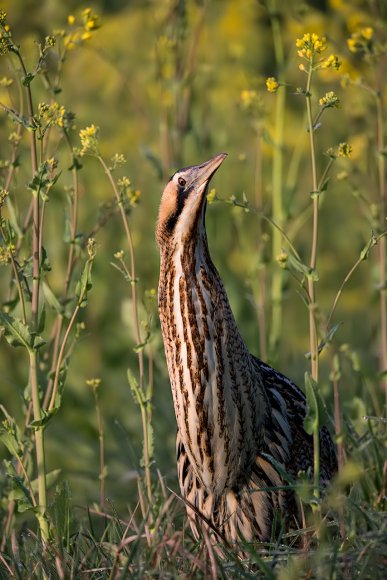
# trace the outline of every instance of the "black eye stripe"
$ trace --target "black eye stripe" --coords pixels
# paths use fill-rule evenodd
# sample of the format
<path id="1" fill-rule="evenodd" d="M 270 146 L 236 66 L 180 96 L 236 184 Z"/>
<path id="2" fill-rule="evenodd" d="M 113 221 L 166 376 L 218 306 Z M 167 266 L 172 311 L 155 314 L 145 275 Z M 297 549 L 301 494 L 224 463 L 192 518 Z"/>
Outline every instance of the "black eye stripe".
<path id="1" fill-rule="evenodd" d="M 175 212 L 171 214 L 167 221 L 166 226 L 168 233 L 172 233 L 176 225 L 177 221 L 183 210 L 185 205 L 186 200 L 193 188 L 184 191 L 183 187 L 179 186 L 178 190 L 177 199 L 177 206 Z"/>

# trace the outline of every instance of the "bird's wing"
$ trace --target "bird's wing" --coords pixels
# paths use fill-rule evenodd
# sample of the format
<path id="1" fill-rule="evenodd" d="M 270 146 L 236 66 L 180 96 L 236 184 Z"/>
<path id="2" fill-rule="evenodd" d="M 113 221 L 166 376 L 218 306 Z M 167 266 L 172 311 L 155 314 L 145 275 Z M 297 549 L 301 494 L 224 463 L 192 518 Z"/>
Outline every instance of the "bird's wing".
<path id="1" fill-rule="evenodd" d="M 278 400 L 282 399 L 285 405 L 285 415 L 289 426 L 290 436 L 289 451 L 287 465 L 288 471 L 296 477 L 299 471 L 305 471 L 309 468 L 313 469 L 313 437 L 304 430 L 304 421 L 307 409 L 305 396 L 298 386 L 287 377 L 259 359 L 254 357 L 255 363 L 258 367 L 270 401 L 273 409 L 273 403 L 278 407 Z M 328 481 L 337 470 L 337 461 L 335 448 L 328 429 L 324 426 L 320 430 L 320 477 L 323 482 Z"/>

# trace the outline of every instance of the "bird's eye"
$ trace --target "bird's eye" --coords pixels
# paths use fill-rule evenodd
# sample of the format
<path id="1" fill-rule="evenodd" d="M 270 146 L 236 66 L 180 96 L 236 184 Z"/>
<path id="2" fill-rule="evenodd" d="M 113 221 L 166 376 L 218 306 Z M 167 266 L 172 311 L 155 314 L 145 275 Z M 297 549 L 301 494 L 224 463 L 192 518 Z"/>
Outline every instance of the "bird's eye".
<path id="1" fill-rule="evenodd" d="M 183 187 L 186 185 L 186 180 L 184 178 L 180 177 L 178 179 L 178 184 Z"/>

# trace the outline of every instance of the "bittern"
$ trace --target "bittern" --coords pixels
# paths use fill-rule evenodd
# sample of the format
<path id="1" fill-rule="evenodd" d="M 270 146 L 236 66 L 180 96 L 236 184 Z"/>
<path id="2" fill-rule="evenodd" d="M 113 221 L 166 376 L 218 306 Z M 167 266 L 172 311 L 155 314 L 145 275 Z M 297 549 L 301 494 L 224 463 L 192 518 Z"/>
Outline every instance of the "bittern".
<path id="1" fill-rule="evenodd" d="M 208 184 L 227 154 L 219 154 L 205 163 L 181 169 L 172 176 L 162 194 L 156 236 L 161 258 L 158 298 L 161 327 L 177 422 L 177 459 L 179 483 L 194 534 L 203 522 L 231 544 L 242 538 L 248 541 L 268 541 L 272 536 L 273 521 L 277 521 L 276 512 L 280 513 L 288 528 L 300 527 L 301 521 L 295 497 L 285 473 L 295 480 L 299 471 L 313 471 L 313 439 L 304 430 L 303 423 L 306 413 L 305 395 L 292 381 L 250 353 L 237 327 L 222 280 L 210 257 L 205 225 Z M 320 432 L 320 477 L 323 486 L 336 471 L 336 454 L 328 431 L 324 426 Z"/>

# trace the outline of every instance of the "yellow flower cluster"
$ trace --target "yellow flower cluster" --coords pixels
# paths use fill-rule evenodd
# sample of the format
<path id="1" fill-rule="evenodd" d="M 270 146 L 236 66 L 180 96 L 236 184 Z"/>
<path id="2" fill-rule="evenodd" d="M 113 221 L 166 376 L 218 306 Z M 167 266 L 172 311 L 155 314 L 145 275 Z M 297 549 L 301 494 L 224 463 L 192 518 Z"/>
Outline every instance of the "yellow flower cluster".
<path id="1" fill-rule="evenodd" d="M 212 204 L 215 201 L 217 193 L 215 188 L 212 188 L 207 195 L 207 200 L 208 204 Z"/>
<path id="2" fill-rule="evenodd" d="M 95 389 L 99 388 L 99 387 L 101 383 L 101 379 L 99 378 L 90 378 L 92 379 L 88 379 L 85 381 L 87 386 L 91 387 L 91 388 Z"/>
<path id="3" fill-rule="evenodd" d="M 297 51 L 299 56 L 308 60 L 312 60 L 315 55 L 321 53 L 327 49 L 326 38 L 318 36 L 316 33 L 305 33 L 301 39 L 296 39 L 296 46 L 299 50 Z"/>
<path id="4" fill-rule="evenodd" d="M 15 247 L 12 243 L 7 246 L 0 246 L 0 266 L 4 266 L 8 264 L 11 260 L 11 256 L 15 253 Z"/>
<path id="5" fill-rule="evenodd" d="M 2 27 L 5 23 L 7 15 L 6 11 L 4 9 L 0 9 L 0 25 L 2 25 Z"/>
<path id="6" fill-rule="evenodd" d="M 275 77 L 270 77 L 266 79 L 266 85 L 268 92 L 273 93 L 277 92 L 278 89 L 280 85 L 279 84 Z"/>
<path id="7" fill-rule="evenodd" d="M 43 121 L 47 127 L 55 125 L 59 127 L 63 128 L 65 124 L 65 118 L 66 112 L 65 108 L 55 101 L 53 104 L 41 103 L 38 106 L 38 119 L 40 123 Z"/>
<path id="8" fill-rule="evenodd" d="M 50 35 L 45 37 L 45 48 L 54 47 L 56 44 L 56 40 L 55 36 Z"/>
<path id="9" fill-rule="evenodd" d="M 257 98 L 257 92 L 253 90 L 251 90 L 246 89 L 241 92 L 240 99 L 242 107 L 242 108 L 246 109 L 250 108 Z"/>
<path id="10" fill-rule="evenodd" d="M 123 154 L 121 154 L 115 153 L 111 158 L 112 165 L 111 169 L 114 170 L 120 167 L 126 163 L 126 160 Z"/>
<path id="11" fill-rule="evenodd" d="M 3 207 L 4 204 L 9 194 L 8 190 L 7 190 L 3 188 L 1 189 L 0 190 L 0 208 Z"/>
<path id="12" fill-rule="evenodd" d="M 13 83 L 13 80 L 7 77 L 2 77 L 0 80 L 0 87 L 2 88 L 6 88 L 10 87 Z"/>
<path id="13" fill-rule="evenodd" d="M 89 237 L 87 243 L 87 252 L 90 259 L 92 260 L 95 258 L 96 252 L 96 242 L 94 238 L 93 237 Z"/>
<path id="14" fill-rule="evenodd" d="M 346 41 L 349 49 L 352 53 L 356 53 L 364 51 L 368 48 L 373 37 L 374 31 L 372 27 L 366 27 L 352 34 L 350 38 Z"/>
<path id="15" fill-rule="evenodd" d="M 122 250 L 120 250 L 114 253 L 114 258 L 116 258 L 118 260 L 122 261 L 124 258 L 124 251 Z"/>
<path id="16" fill-rule="evenodd" d="M 7 38 L 3 37 L 1 37 L 0 40 L 0 54 L 1 56 L 5 55 L 9 52 L 10 46 L 10 44 Z"/>
<path id="17" fill-rule="evenodd" d="M 319 100 L 319 104 L 325 108 L 339 108 L 340 104 L 340 100 L 338 96 L 333 92 L 335 91 L 329 91 Z"/>
<path id="18" fill-rule="evenodd" d="M 71 50 L 84 41 L 88 40 L 92 37 L 92 33 L 101 27 L 99 16 L 92 12 L 91 8 L 85 8 L 81 14 L 81 21 L 78 25 L 75 15 L 70 14 L 67 19 L 69 25 L 72 29 L 68 34 L 63 30 L 57 31 L 56 34 L 64 38 L 64 44 L 67 50 Z"/>
<path id="19" fill-rule="evenodd" d="M 352 151 L 352 146 L 345 142 L 341 143 L 340 143 L 338 147 L 338 156 L 341 157 L 347 157 L 347 158 L 351 157 Z"/>
<path id="20" fill-rule="evenodd" d="M 80 155 L 82 156 L 86 154 L 98 154 L 98 138 L 99 128 L 93 124 L 81 130 L 79 134 L 81 142 L 81 148 Z"/>
<path id="21" fill-rule="evenodd" d="M 128 177 L 124 176 L 117 181 L 117 184 L 121 191 L 121 194 L 126 196 L 127 199 L 132 207 L 136 207 L 138 203 L 141 196 L 141 192 L 139 190 L 135 190 L 131 187 L 131 183 Z"/>
<path id="22" fill-rule="evenodd" d="M 276 258 L 276 260 L 279 265 L 282 269 L 286 269 L 288 265 L 288 255 L 285 251 L 281 251 L 281 252 Z"/>
<path id="23" fill-rule="evenodd" d="M 336 55 L 331 54 L 330 56 L 321 63 L 321 68 L 329 69 L 330 68 L 337 70 L 339 70 L 341 66 L 341 62 L 340 61 Z"/>
<path id="24" fill-rule="evenodd" d="M 81 13 L 83 23 L 85 30 L 90 31 L 98 29 L 100 26 L 99 18 L 97 14 L 93 13 L 91 9 L 87 8 L 83 10 L 82 15 Z"/>

